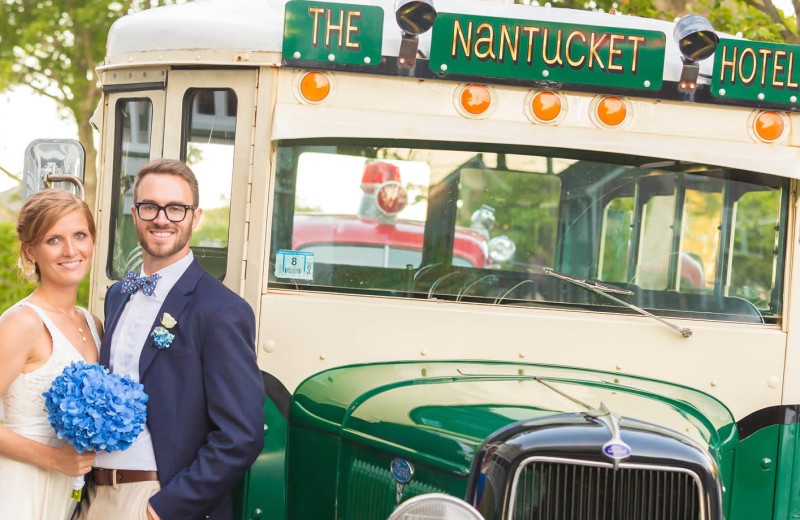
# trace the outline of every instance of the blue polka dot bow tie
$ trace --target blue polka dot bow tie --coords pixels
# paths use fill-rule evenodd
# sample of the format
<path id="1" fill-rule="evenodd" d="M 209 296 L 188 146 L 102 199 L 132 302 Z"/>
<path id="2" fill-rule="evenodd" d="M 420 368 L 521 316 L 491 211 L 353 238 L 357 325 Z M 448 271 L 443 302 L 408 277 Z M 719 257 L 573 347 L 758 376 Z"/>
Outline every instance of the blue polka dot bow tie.
<path id="1" fill-rule="evenodd" d="M 122 283 L 121 293 L 133 294 L 136 293 L 140 288 L 146 296 L 151 296 L 153 293 L 160 275 L 158 274 L 154 274 L 150 276 L 142 276 L 132 271 L 128 271 Z"/>

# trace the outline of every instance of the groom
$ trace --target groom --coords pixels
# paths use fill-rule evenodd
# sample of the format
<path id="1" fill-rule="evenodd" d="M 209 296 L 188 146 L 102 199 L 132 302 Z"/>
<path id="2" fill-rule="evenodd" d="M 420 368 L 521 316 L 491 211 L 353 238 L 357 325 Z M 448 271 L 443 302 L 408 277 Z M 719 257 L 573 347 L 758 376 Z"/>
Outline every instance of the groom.
<path id="1" fill-rule="evenodd" d="M 147 427 L 127 451 L 98 453 L 87 505 L 81 508 L 80 520 L 134 520 L 233 519 L 231 492 L 258 455 L 263 445 L 263 384 L 254 353 L 255 321 L 250 305 L 200 268 L 189 248 L 190 236 L 201 218 L 197 181 L 191 169 L 179 160 L 159 159 L 144 165 L 135 176 L 133 220 L 143 251 L 142 277 L 133 272 L 110 288 L 105 299 L 105 335 L 101 345 L 100 362 L 119 375 L 129 375 L 143 384 L 148 397 Z"/>

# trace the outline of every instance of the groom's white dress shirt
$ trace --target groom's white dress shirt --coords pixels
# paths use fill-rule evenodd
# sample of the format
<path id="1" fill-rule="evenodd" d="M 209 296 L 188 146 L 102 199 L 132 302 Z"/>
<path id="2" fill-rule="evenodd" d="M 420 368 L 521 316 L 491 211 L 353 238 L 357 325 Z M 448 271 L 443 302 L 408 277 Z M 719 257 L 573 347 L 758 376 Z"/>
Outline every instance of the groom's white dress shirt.
<path id="1" fill-rule="evenodd" d="M 157 316 L 168 294 L 193 261 L 193 255 L 190 251 L 187 256 L 157 272 L 160 276 L 153 294 L 149 296 L 139 290 L 130 297 L 121 314 L 111 338 L 109 368 L 115 374 L 130 376 L 135 381 L 140 381 L 139 364 L 142 348 L 155 348 L 148 339 Z M 157 467 L 150 432 L 146 425 L 143 430 L 131 446 L 126 451 L 97 452 L 95 466 L 99 468 L 157 471 Z"/>

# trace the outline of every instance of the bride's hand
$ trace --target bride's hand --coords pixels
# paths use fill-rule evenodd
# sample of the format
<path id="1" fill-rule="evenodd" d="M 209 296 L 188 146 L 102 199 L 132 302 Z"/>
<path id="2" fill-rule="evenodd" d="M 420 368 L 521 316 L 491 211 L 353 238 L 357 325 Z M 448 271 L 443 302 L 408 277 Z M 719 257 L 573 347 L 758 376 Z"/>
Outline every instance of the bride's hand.
<path id="1" fill-rule="evenodd" d="M 56 449 L 54 465 L 54 469 L 68 476 L 75 477 L 83 475 L 89 472 L 94 464 L 96 455 L 95 452 L 85 452 L 80 455 L 73 446 L 68 444 Z"/>

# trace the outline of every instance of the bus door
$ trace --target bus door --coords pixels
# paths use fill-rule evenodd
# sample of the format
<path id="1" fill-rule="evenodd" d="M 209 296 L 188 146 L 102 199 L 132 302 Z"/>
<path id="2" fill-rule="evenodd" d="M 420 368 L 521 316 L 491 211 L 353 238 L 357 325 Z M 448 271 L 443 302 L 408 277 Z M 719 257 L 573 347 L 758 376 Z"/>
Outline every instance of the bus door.
<path id="1" fill-rule="evenodd" d="M 121 70 L 104 71 L 104 95 L 101 107 L 102 121 L 101 148 L 104 152 L 98 162 L 99 167 L 97 191 L 99 203 L 96 218 L 98 223 L 97 248 L 93 263 L 93 284 L 90 307 L 95 314 L 102 315 L 103 303 L 107 289 L 117 280 L 123 277 L 127 270 L 138 269 L 141 264 L 141 251 L 133 224 L 130 207 L 133 203 L 133 179 L 140 166 L 152 159 L 162 157 L 165 103 L 166 69 L 129 72 Z M 118 77 L 123 83 L 113 83 Z M 110 226 L 110 231 L 105 230 L 106 225 Z"/>
<path id="2" fill-rule="evenodd" d="M 241 70 L 170 70 L 166 99 L 163 156 L 186 161 L 196 174 L 199 183 L 200 205 L 204 212 L 200 224 L 193 234 L 191 244 L 194 255 L 205 269 L 235 292 L 243 295 L 244 277 L 243 261 L 247 246 L 245 233 L 249 202 L 249 185 L 252 181 L 251 159 L 255 118 L 256 93 L 258 74 L 257 69 Z M 256 309 L 259 301 L 248 301 Z"/>

